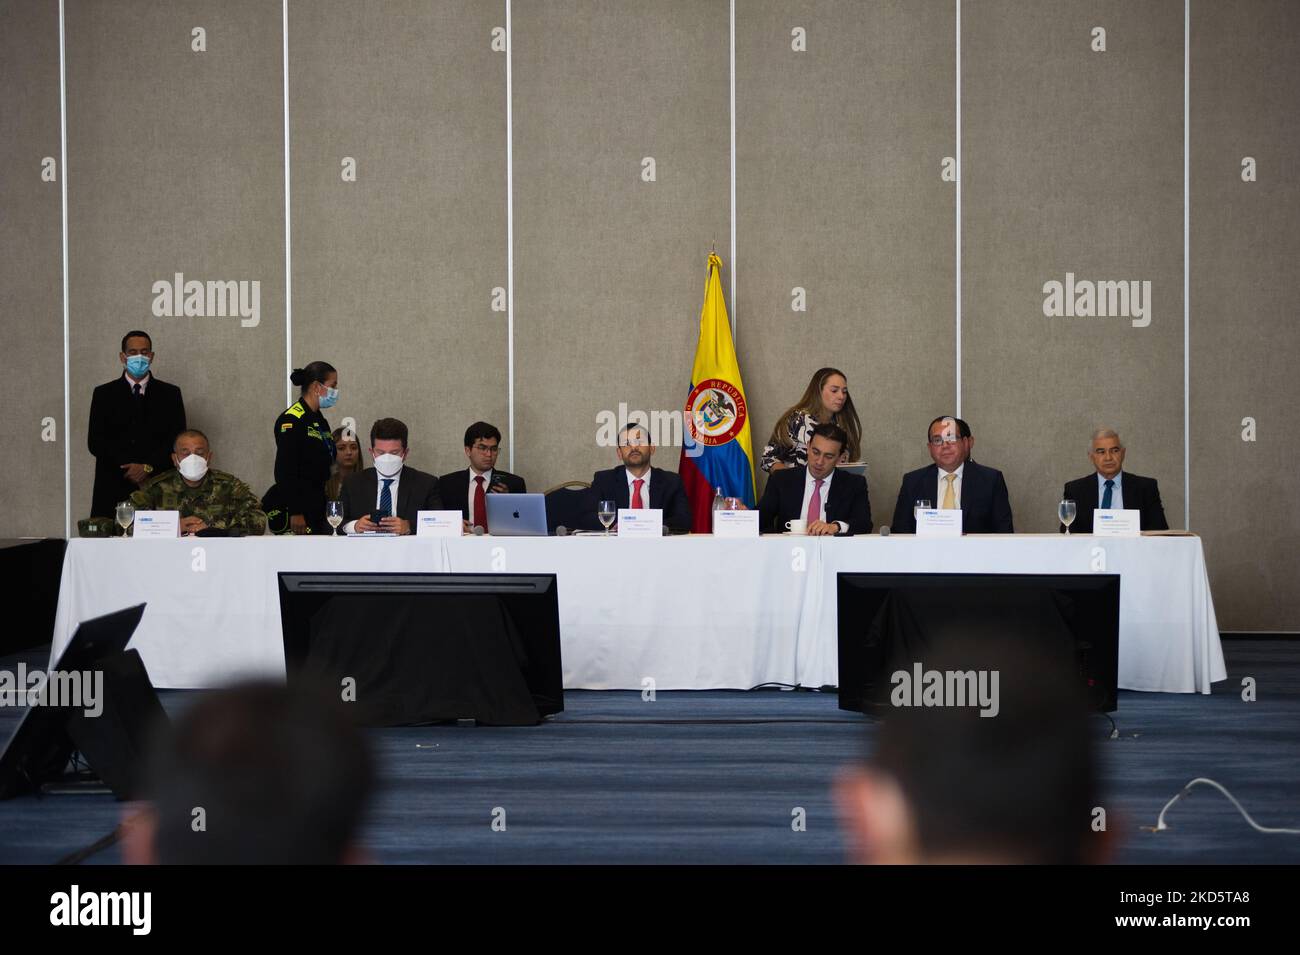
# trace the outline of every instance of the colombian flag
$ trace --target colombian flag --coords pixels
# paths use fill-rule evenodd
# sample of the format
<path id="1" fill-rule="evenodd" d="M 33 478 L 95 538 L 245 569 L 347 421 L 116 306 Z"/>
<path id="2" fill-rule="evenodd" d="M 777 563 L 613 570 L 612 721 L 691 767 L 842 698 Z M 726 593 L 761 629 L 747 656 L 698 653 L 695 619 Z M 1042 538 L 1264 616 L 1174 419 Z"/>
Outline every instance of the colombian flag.
<path id="1" fill-rule="evenodd" d="M 691 505 L 694 533 L 709 533 L 712 529 L 712 503 L 718 487 L 724 495 L 738 498 L 751 508 L 757 504 L 749 416 L 720 279 L 721 258 L 711 253 L 708 259 L 709 269 L 699 327 L 699 337 L 684 414 L 683 449 L 678 469 Z"/>

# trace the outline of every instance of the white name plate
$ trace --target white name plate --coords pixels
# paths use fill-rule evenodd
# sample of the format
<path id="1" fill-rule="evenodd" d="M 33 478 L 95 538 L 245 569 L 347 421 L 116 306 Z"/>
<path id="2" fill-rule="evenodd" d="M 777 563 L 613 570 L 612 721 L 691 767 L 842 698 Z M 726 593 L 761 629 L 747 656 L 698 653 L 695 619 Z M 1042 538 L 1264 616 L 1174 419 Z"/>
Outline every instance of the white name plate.
<path id="1" fill-rule="evenodd" d="M 1140 510 L 1132 509 L 1095 509 L 1093 515 L 1093 535 L 1098 536 L 1123 537 L 1137 537 L 1141 535 L 1140 520 Z"/>
<path id="2" fill-rule="evenodd" d="M 179 512 L 174 510 L 168 511 L 139 510 L 135 512 L 132 536 L 137 539 L 174 539 L 180 537 L 179 524 L 180 519 Z"/>
<path id="3" fill-rule="evenodd" d="M 618 524 L 617 533 L 618 537 L 643 538 L 657 538 L 663 535 L 663 509 L 619 509 L 618 511 Z"/>
<path id="4" fill-rule="evenodd" d="M 963 512 L 959 509 L 916 509 L 916 536 L 933 537 L 960 537 L 963 532 Z"/>
<path id="5" fill-rule="evenodd" d="M 712 512 L 713 524 L 713 536 L 718 537 L 741 538 L 756 538 L 760 536 L 759 515 L 758 510 L 718 510 Z"/>
<path id="6" fill-rule="evenodd" d="M 458 510 L 420 510 L 417 514 L 416 536 L 447 537 L 458 537 L 463 535 L 463 520 L 462 513 Z"/>

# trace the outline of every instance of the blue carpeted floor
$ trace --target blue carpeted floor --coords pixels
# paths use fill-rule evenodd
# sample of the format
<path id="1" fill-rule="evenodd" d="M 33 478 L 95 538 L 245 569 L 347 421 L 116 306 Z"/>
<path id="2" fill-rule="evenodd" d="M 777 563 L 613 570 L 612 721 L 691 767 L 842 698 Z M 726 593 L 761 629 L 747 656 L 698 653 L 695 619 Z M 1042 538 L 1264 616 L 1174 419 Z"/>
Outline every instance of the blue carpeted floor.
<path id="1" fill-rule="evenodd" d="M 541 727 L 522 729 L 435 727 L 368 731 L 380 758 L 383 784 L 362 840 L 374 860 L 389 863 L 837 863 L 844 855 L 828 787 L 839 769 L 865 751 L 873 728 L 866 719 L 838 710 L 834 695 L 758 690 L 753 692 L 661 692 L 653 703 L 634 692 L 568 692 L 565 712 Z M 1300 836 L 1256 834 L 1221 794 L 1200 787 L 1173 807 L 1168 832 L 1145 833 L 1166 801 L 1194 776 L 1209 776 L 1227 786 L 1261 825 L 1300 828 L 1300 645 L 1292 641 L 1227 641 L 1229 677 L 1211 696 L 1122 693 L 1116 719 L 1121 737 L 1109 740 L 1110 723 L 1094 718 L 1104 762 L 1103 802 L 1118 840 L 1116 861 L 1123 863 L 1300 863 Z M 49 863 L 108 834 L 121 809 L 109 796 L 31 796 L 0 803 L 0 863 Z M 178 714 L 198 694 L 171 690 L 160 694 L 169 713 Z M 8 739 L 19 711 L 0 707 L 0 739 Z M 1241 701 L 1241 679 L 1256 679 L 1258 702 Z M 90 858 L 92 864 L 121 861 L 115 846 Z M 806 810 L 806 831 L 791 830 L 794 807 Z M 506 831 L 492 830 L 496 808 L 504 809 Z M 40 665 L 47 657 L 36 651 L 22 658 Z M 18 658 L 0 658 L 0 668 L 13 669 Z"/>

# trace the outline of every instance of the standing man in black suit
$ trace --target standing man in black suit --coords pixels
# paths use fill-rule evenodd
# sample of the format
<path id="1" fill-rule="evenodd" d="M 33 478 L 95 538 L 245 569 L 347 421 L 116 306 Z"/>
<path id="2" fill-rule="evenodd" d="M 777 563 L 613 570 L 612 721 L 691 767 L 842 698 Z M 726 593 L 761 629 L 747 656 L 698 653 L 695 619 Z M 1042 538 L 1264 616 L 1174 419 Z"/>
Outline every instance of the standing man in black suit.
<path id="1" fill-rule="evenodd" d="M 959 418 L 944 416 L 933 420 L 928 429 L 928 448 L 933 464 L 904 474 L 891 527 L 893 533 L 916 533 L 914 508 L 916 500 L 928 500 L 942 509 L 961 509 L 963 533 L 1013 533 L 1013 522 L 1007 487 L 1001 471 L 975 463 L 970 457 L 974 442 L 969 426 Z"/>
<path id="2" fill-rule="evenodd" d="M 873 527 L 867 483 L 864 477 L 848 472 L 838 472 L 836 466 L 848 442 L 846 430 L 828 421 L 813 428 L 807 448 L 807 465 L 772 471 L 760 502 L 760 533 L 782 532 L 787 521 L 802 519 L 807 521 L 807 534 L 816 536 L 869 534 Z"/>
<path id="3" fill-rule="evenodd" d="M 1095 468 L 1094 474 L 1066 483 L 1062 498 L 1076 501 L 1076 516 L 1070 530 L 1086 534 L 1093 533 L 1093 513 L 1095 509 L 1127 509 L 1140 510 L 1140 530 L 1169 530 L 1159 492 L 1157 480 L 1123 471 L 1125 449 L 1117 432 L 1109 428 L 1098 428 L 1091 436 L 1088 455 Z"/>
<path id="4" fill-rule="evenodd" d="M 114 517 L 116 503 L 126 499 L 153 478 L 173 468 L 171 454 L 175 437 L 186 428 L 186 416 L 180 388 L 153 377 L 151 368 L 154 357 L 151 339 L 147 332 L 129 331 L 122 340 L 119 358 L 125 369 L 122 376 L 95 388 L 91 404 L 87 439 L 89 450 L 96 460 L 91 517 Z"/>
<path id="5" fill-rule="evenodd" d="M 485 499 L 487 493 L 526 493 L 526 483 L 522 478 L 495 467 L 500 452 L 501 432 L 488 422 L 477 421 L 466 430 L 464 440 L 464 451 L 469 463 L 469 468 L 443 475 L 439 479 L 439 490 L 446 509 L 461 509 L 467 529 L 478 525 L 488 532 Z"/>
<path id="6" fill-rule="evenodd" d="M 590 497 L 594 507 L 602 500 L 611 500 L 621 509 L 662 509 L 664 527 L 687 532 L 692 528 L 692 517 L 684 486 L 677 473 L 651 466 L 651 459 L 655 448 L 650 439 L 648 431 L 642 424 L 626 424 L 619 432 L 617 454 L 623 465 L 593 474 Z M 600 527 L 593 511 L 589 516 L 588 530 Z"/>
<path id="7" fill-rule="evenodd" d="M 370 451 L 374 466 L 348 476 L 342 484 L 340 499 L 343 507 L 344 533 L 349 534 L 382 531 L 403 535 L 414 534 L 419 510 L 442 510 L 436 476 L 403 465 L 409 453 L 407 425 L 395 418 L 381 418 L 373 424 L 370 434 Z M 376 512 L 387 514 L 377 523 L 371 520 L 371 515 Z"/>

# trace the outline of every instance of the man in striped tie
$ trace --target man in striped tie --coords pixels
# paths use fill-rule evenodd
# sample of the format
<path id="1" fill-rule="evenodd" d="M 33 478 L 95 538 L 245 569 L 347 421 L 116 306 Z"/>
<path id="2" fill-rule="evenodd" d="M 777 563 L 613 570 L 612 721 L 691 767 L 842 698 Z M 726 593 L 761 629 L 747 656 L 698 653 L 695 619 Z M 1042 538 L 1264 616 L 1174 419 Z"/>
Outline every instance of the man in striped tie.
<path id="1" fill-rule="evenodd" d="M 345 534 L 383 533 L 405 535 L 413 533 L 420 510 L 441 510 L 442 505 L 436 476 L 404 465 L 409 452 L 407 426 L 396 418 L 380 418 L 373 424 L 370 435 L 370 451 L 374 466 L 346 477 L 341 490 Z"/>

